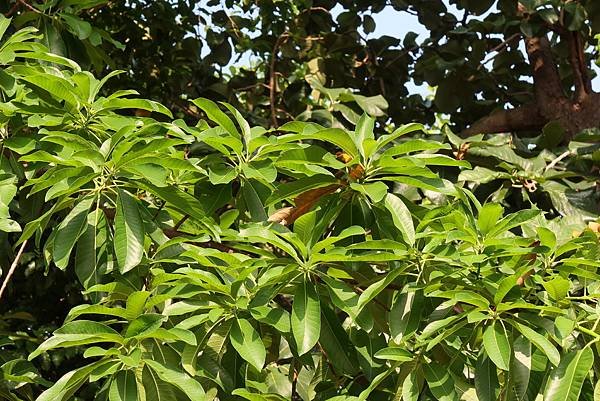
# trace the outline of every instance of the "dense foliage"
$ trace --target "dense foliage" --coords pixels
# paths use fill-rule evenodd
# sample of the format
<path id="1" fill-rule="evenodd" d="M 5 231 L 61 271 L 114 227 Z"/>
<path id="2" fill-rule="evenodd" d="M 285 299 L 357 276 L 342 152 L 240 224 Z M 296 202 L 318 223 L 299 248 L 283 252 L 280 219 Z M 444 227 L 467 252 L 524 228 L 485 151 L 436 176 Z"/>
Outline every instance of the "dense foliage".
<path id="1" fill-rule="evenodd" d="M 355 81 L 320 78 L 303 58 L 290 55 L 282 80 L 296 81 L 304 89 L 289 97 L 291 84 L 275 96 L 300 118 L 290 121 L 260 97 L 233 96 L 230 103 L 212 101 L 185 85 L 188 63 L 160 87 L 140 71 L 131 72 L 136 61 L 112 58 L 129 71 L 105 70 L 114 49 L 104 54 L 103 43 L 118 46 L 107 18 L 139 12 L 132 4 L 61 0 L 21 12 L 12 20 L 0 16 L 0 279 L 0 398 L 11 400 L 372 400 L 591 400 L 600 400 L 600 306 L 600 249 L 598 213 L 599 132 L 592 128 L 566 135 L 559 121 L 553 121 L 528 139 L 506 134 L 466 136 L 452 133 L 467 120 L 461 112 L 450 125 L 434 119 L 440 88 L 426 111 L 399 101 L 389 105 L 376 88 L 367 90 Z M 305 13 L 292 2 L 259 2 L 260 29 L 276 29 L 264 22 L 290 8 L 293 22 Z M 593 2 L 567 2 L 582 21 L 566 20 L 579 33 L 594 9 Z M 209 73 L 213 62 L 228 64 L 216 50 L 230 39 L 213 42 L 211 56 L 194 67 Z M 192 4 L 156 1 L 154 7 L 180 5 L 173 17 L 195 11 Z M 458 2 L 476 15 L 485 12 L 494 2 Z M 168 107 L 122 87 L 126 83 L 166 102 Z M 375 5 L 352 3 L 347 18 Z M 413 2 L 421 16 L 437 9 Z M 220 77 L 208 74 L 199 78 L 223 85 Z M 181 48 L 169 50 L 191 58 L 199 56 Z M 463 26 L 490 23 L 486 21 L 464 19 Z M 506 12 L 506 25 L 523 16 Z M 157 70 L 164 73 L 181 59 L 176 60 Z M 441 20 L 439 38 L 449 34 Z M 418 115 L 427 125 L 408 123 Z M 182 44 L 195 40 L 180 32 Z M 95 66 L 96 76 L 81 66 Z M 458 97 L 475 108 L 473 99 Z M 247 46 L 261 46 L 262 37 Z M 451 77 L 440 84 L 461 82 Z M 521 2 L 535 9 L 537 2 Z"/>
<path id="2" fill-rule="evenodd" d="M 590 64 L 598 58 L 596 35 L 600 35 L 600 3 L 595 0 L 379 0 L 358 1 L 338 0 L 249 1 L 245 0 L 58 0 L 30 1 L 12 0 L 0 5 L 0 11 L 15 14 L 15 27 L 34 26 L 46 34 L 45 42 L 52 52 L 74 59 L 85 68 L 104 75 L 107 65 L 127 71 L 108 84 L 112 91 L 132 86 L 145 97 L 158 100 L 183 118 L 198 119 L 202 114 L 184 99 L 202 97 L 227 101 L 245 112 L 251 121 L 264 126 L 284 123 L 303 113 L 304 117 L 323 122 L 347 112 L 347 108 L 333 104 L 325 110 L 317 106 L 328 102 L 329 96 L 317 96 L 319 86 L 356 89 L 361 96 L 382 96 L 391 101 L 386 114 L 394 121 L 417 121 L 433 125 L 437 113 L 449 113 L 456 133 L 483 117 L 472 134 L 491 132 L 519 132 L 523 135 L 537 135 L 549 121 L 562 120 L 569 137 L 586 128 L 600 126 L 600 114 L 593 105 L 600 99 L 592 90 Z M 397 33 L 380 35 L 376 23 L 383 12 L 398 18 Z M 437 88 L 432 99 L 410 90 L 412 83 Z M 408 18 L 429 34 L 407 32 L 404 23 Z M 520 111 L 502 112 L 508 106 Z"/>

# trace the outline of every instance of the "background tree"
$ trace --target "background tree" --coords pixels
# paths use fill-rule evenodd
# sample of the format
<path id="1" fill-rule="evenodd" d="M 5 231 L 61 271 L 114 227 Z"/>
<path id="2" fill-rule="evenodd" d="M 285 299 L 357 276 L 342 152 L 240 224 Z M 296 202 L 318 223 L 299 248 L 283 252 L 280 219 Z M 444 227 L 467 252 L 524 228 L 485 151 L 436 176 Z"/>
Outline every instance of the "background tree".
<path id="1" fill-rule="evenodd" d="M 600 5 L 592 0 L 471 1 L 467 0 L 395 1 L 257 1 L 133 1 L 92 2 L 98 5 L 81 13 L 81 17 L 108 32 L 127 48 L 111 45 L 102 47 L 114 64 L 132 66 L 114 85 L 141 83 L 140 92 L 190 115 L 194 113 L 179 96 L 184 92 L 192 96 L 218 96 L 235 104 L 243 102 L 256 119 L 275 125 L 303 112 L 316 101 L 308 76 L 325 86 L 350 88 L 365 96 L 383 95 L 389 102 L 388 115 L 394 121 L 424 121 L 433 124 L 436 112 L 450 114 L 457 131 L 470 127 L 466 134 L 485 132 L 536 132 L 551 121 L 559 121 L 564 130 L 564 141 L 584 129 L 598 126 L 597 95 L 591 90 L 591 64 L 597 57 L 595 35 L 600 32 Z M 374 16 L 387 8 L 414 15 L 430 34 L 418 41 L 414 32 L 403 32 L 400 25 L 396 36 L 365 37 L 375 29 Z M 60 32 L 50 48 L 55 51 L 63 48 L 60 36 L 68 42 L 74 30 L 68 21 L 52 20 L 52 24 L 20 2 L 15 2 L 21 23 L 53 28 Z M 409 82 L 437 87 L 432 102 L 407 90 Z M 63 9 L 73 7 L 72 2 L 45 2 L 44 12 L 60 15 Z M 86 46 L 88 59 L 98 67 L 99 47 Z M 253 61 L 251 66 L 227 67 L 243 56 Z M 80 54 L 79 62 L 87 58 Z"/>

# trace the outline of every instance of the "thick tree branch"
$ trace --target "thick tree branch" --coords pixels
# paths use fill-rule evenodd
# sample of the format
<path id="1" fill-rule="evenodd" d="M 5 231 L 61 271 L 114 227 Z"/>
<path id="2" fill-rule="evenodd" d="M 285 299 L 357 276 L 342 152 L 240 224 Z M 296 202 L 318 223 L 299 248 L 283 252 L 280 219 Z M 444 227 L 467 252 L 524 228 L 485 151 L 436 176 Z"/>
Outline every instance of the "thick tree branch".
<path id="1" fill-rule="evenodd" d="M 494 112 L 487 116 L 482 118 L 474 123 L 461 134 L 465 137 L 481 134 L 520 131 L 535 130 L 540 129 L 545 125 L 546 120 L 540 113 L 537 105 L 533 104 L 526 104 L 515 109 L 501 110 Z"/>
<path id="2" fill-rule="evenodd" d="M 548 110 L 553 108 L 557 100 L 566 98 L 561 82 L 557 67 L 551 52 L 550 44 L 546 36 L 540 37 L 529 37 L 525 39 L 526 49 L 531 67 L 533 71 L 534 89 L 536 101 L 539 108 L 540 114 L 545 115 Z"/>
<path id="3" fill-rule="evenodd" d="M 568 44 L 569 50 L 569 62 L 573 71 L 575 90 L 574 101 L 580 103 L 592 93 L 591 81 L 588 75 L 585 59 L 582 39 L 578 32 L 567 32 L 563 37 Z"/>
<path id="4" fill-rule="evenodd" d="M 575 93 L 572 99 L 565 93 L 549 41 L 546 35 L 538 37 L 526 37 L 525 42 L 527 55 L 531 66 L 534 86 L 534 102 L 511 110 L 501 110 L 479 120 L 461 134 L 465 137 L 482 133 L 487 134 L 505 132 L 513 132 L 539 130 L 546 124 L 553 121 L 558 122 L 566 132 L 562 141 L 567 142 L 575 135 L 584 129 L 600 126 L 600 94 L 593 92 L 586 63 L 583 39 L 578 32 L 568 32 L 558 24 L 553 24 L 553 28 L 569 46 L 569 62 L 573 70 L 575 87 Z M 517 2 L 517 14 L 525 18 L 529 18 L 527 8 L 522 4 Z"/>

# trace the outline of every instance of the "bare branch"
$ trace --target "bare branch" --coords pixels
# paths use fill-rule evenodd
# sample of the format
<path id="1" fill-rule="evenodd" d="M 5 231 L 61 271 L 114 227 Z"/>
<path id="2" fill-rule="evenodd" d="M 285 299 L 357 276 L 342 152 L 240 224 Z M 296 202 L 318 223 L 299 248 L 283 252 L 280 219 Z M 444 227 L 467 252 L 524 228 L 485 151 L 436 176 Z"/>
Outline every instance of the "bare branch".
<path id="1" fill-rule="evenodd" d="M 42 14 L 42 12 L 36 8 L 27 3 L 25 0 L 17 0 L 18 2 L 31 11 L 40 14 Z"/>
<path id="2" fill-rule="evenodd" d="M 462 132 L 462 136 L 466 137 L 478 134 L 482 134 L 521 131 L 534 130 L 541 129 L 547 121 L 540 113 L 537 105 L 533 104 L 527 104 L 514 109 L 496 111 L 472 124 L 469 128 Z"/>
<path id="3" fill-rule="evenodd" d="M 588 76 L 584 53 L 582 38 L 578 32 L 567 32 L 563 37 L 567 40 L 569 51 L 569 63 L 570 63 L 574 78 L 575 90 L 574 101 L 580 103 L 592 93 L 591 81 Z"/>
<path id="4" fill-rule="evenodd" d="M 572 154 L 572 150 L 568 150 L 564 152 L 556 158 L 550 163 L 546 166 L 544 170 L 545 172 L 553 168 L 562 160 Z"/>
<path id="5" fill-rule="evenodd" d="M 24 240 L 21 245 L 18 251 L 16 256 L 11 265 L 4 280 L 0 289 L 0 299 L 1 299 L 4 292 L 16 268 L 19 263 L 21 257 L 26 246 L 28 241 Z"/>
<path id="6" fill-rule="evenodd" d="M 529 37 L 525 39 L 526 48 L 530 64 L 533 70 L 534 89 L 535 95 L 541 114 L 544 114 L 555 107 L 557 99 L 566 99 L 556 64 L 551 52 L 550 44 L 546 36 L 540 37 Z"/>
<path id="7" fill-rule="evenodd" d="M 270 77 L 269 81 L 270 97 L 271 116 L 272 122 L 272 126 L 277 129 L 278 125 L 276 110 L 276 93 L 277 87 L 275 66 L 276 66 L 277 55 L 279 48 L 283 42 L 291 34 L 286 31 L 279 36 L 276 41 L 273 48 L 271 56 L 270 67 Z"/>
<path id="8" fill-rule="evenodd" d="M 16 12 L 19 7 L 21 3 L 17 1 L 11 8 L 9 11 L 4 14 L 4 16 L 8 18 L 9 17 Z"/>

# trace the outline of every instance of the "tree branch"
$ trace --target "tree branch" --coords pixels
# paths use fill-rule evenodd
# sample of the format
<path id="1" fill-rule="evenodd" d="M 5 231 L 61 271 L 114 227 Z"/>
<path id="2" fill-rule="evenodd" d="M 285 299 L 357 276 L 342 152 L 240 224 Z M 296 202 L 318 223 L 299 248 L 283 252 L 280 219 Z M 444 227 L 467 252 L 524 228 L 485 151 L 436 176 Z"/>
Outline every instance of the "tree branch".
<path id="1" fill-rule="evenodd" d="M 280 46 L 283 42 L 289 35 L 289 32 L 286 31 L 279 36 L 276 41 L 273 48 L 271 56 L 269 74 L 270 103 L 271 111 L 272 126 L 277 129 L 278 125 L 276 111 L 276 92 L 277 88 L 276 75 L 275 67 L 277 58 L 277 54 Z"/>
<path id="2" fill-rule="evenodd" d="M 20 3 L 17 1 L 11 8 L 9 11 L 4 14 L 4 16 L 8 18 L 9 17 L 16 12 L 19 7 L 21 3 Z"/>
<path id="3" fill-rule="evenodd" d="M 235 249 L 225 244 L 210 240 L 205 242 L 189 241 L 188 243 L 199 247 L 216 249 L 220 251 L 225 252 L 231 253 L 236 251 Z M 189 218 L 189 215 L 185 215 L 173 228 L 161 228 L 164 234 L 170 239 L 183 236 L 190 236 L 194 235 L 185 232 L 179 231 L 179 227 Z M 100 206 L 100 208 L 104 213 L 107 219 L 112 221 L 115 217 L 115 209 Z"/>
<path id="4" fill-rule="evenodd" d="M 527 104 L 514 109 L 496 111 L 487 116 L 482 118 L 474 123 L 460 134 L 464 137 L 480 134 L 484 134 L 504 132 L 520 131 L 541 129 L 547 121 L 540 113 L 537 104 Z"/>
<path id="5" fill-rule="evenodd" d="M 557 99 L 566 99 L 556 64 L 552 55 L 549 42 L 546 36 L 540 37 L 529 37 L 525 39 L 526 49 L 533 72 L 534 87 L 535 97 L 541 114 L 544 114 L 548 108 L 554 108 Z"/>
<path id="6" fill-rule="evenodd" d="M 18 2 L 31 11 L 37 13 L 42 14 L 42 12 L 36 8 L 27 3 L 25 0 L 17 0 Z"/>
<path id="7" fill-rule="evenodd" d="M 585 59 L 582 39 L 578 32 L 568 32 L 562 37 L 567 41 L 569 50 L 569 62 L 573 71 L 575 90 L 574 101 L 580 103 L 589 96 L 592 92 L 591 80 L 589 78 Z"/>
<path id="8" fill-rule="evenodd" d="M 532 71 L 535 101 L 511 110 L 499 110 L 477 121 L 462 133 L 464 137 L 479 134 L 487 134 L 503 132 L 511 132 L 540 130 L 547 122 L 556 121 L 565 129 L 565 135 L 562 141 L 568 141 L 577 133 L 586 128 L 597 127 L 600 123 L 600 109 L 597 105 L 600 100 L 600 95 L 592 91 L 591 84 L 588 74 L 582 39 L 579 34 L 567 32 L 555 24 L 552 28 L 558 33 L 569 46 L 570 57 L 569 61 L 573 70 L 575 86 L 575 95 L 573 100 L 565 93 L 548 37 L 545 34 L 539 37 L 525 37 L 526 52 Z M 517 1 L 517 14 L 524 18 L 529 18 L 527 8 Z"/>
<path id="9" fill-rule="evenodd" d="M 21 245 L 18 252 L 9 269 L 0 289 L 0 300 L 11 278 L 14 273 L 28 241 L 24 240 Z"/>

